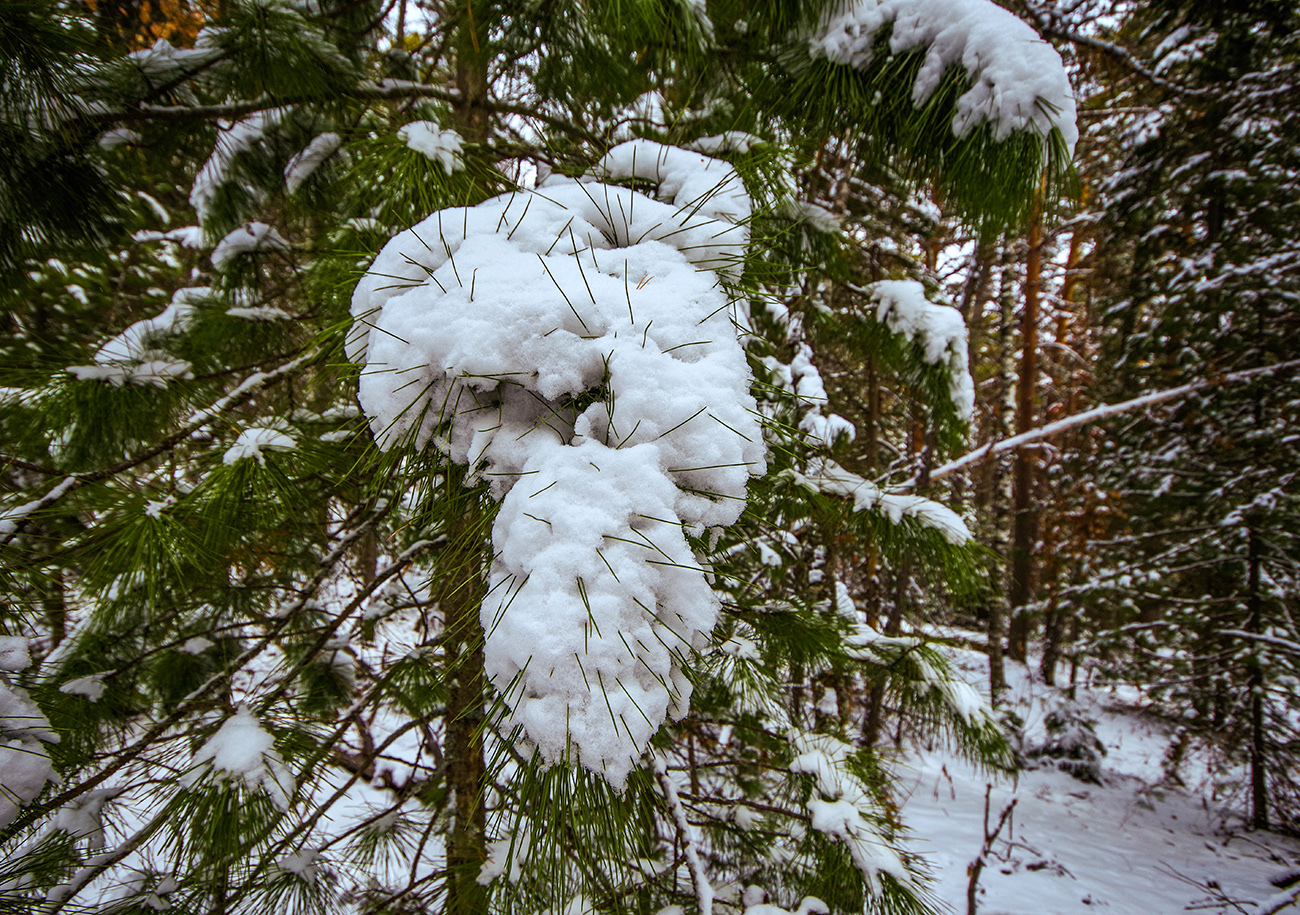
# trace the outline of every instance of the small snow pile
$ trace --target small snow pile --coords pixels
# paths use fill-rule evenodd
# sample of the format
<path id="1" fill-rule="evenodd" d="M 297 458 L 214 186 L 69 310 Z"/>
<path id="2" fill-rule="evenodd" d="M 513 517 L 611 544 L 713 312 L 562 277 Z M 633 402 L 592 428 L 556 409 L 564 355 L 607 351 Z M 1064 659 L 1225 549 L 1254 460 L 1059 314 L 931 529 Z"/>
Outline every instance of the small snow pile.
<path id="1" fill-rule="evenodd" d="M 952 544 L 960 546 L 971 540 L 970 531 L 960 516 L 942 504 L 920 496 L 887 493 L 875 484 L 843 468 L 834 461 L 817 460 L 809 463 L 807 473 L 794 472 L 794 479 L 800 485 L 813 491 L 853 499 L 855 511 L 874 510 L 882 512 L 893 523 L 897 524 L 907 517 L 939 532 Z"/>
<path id="2" fill-rule="evenodd" d="M 946 367 L 949 374 L 950 396 L 959 418 L 968 424 L 973 417 L 975 400 L 974 385 L 968 362 L 967 329 L 959 311 L 952 306 L 932 303 L 926 297 L 923 285 L 913 280 L 879 281 L 864 289 L 876 305 L 876 317 L 892 331 L 921 346 L 926 362 Z"/>
<path id="3" fill-rule="evenodd" d="M 498 877 L 508 873 L 509 882 L 514 883 L 518 881 L 531 851 L 531 831 L 525 823 L 521 828 L 497 841 L 487 843 L 488 860 L 484 862 L 476 879 L 478 884 L 486 886 Z"/>
<path id="4" fill-rule="evenodd" d="M 0 829 L 8 825 L 17 815 L 19 808 L 38 797 L 46 783 L 57 778 L 44 744 L 58 742 L 59 738 L 51 729 L 48 720 L 24 690 L 8 684 L 4 678 L 0 678 Z M 29 666 L 26 640 L 6 636 L 0 645 L 5 672 L 16 672 Z"/>
<path id="5" fill-rule="evenodd" d="M 103 681 L 108 675 L 107 671 L 72 679 L 66 682 L 58 688 L 61 693 L 80 696 L 93 703 L 102 698 L 105 689 Z"/>
<path id="6" fill-rule="evenodd" d="M 1054 760 L 1057 768 L 1084 782 L 1101 785 L 1102 760 L 1108 751 L 1096 732 L 1097 723 L 1078 703 L 1062 700 L 1046 714 L 1044 721 L 1046 736 L 1043 741 L 1027 749 L 1025 755 L 1032 760 Z"/>
<path id="7" fill-rule="evenodd" d="M 318 859 L 322 856 L 319 851 L 307 850 L 299 853 L 285 856 L 277 861 L 277 868 L 284 873 L 292 874 L 310 886 L 315 886 L 319 873 Z"/>
<path id="8" fill-rule="evenodd" d="M 877 896 L 882 892 L 881 875 L 887 875 L 902 885 L 910 885 L 910 875 L 897 851 L 891 847 L 872 822 L 880 822 L 881 813 L 868 788 L 847 766 L 853 747 L 829 734 L 797 734 L 794 745 L 798 755 L 791 764 L 791 772 L 813 775 L 816 795 L 806 803 L 813 828 L 844 843 L 852 859 L 870 886 L 872 894 Z"/>
<path id="9" fill-rule="evenodd" d="M 658 199 L 612 183 L 552 177 L 541 192 L 501 195 L 472 208 L 443 210 L 388 242 L 354 292 L 348 358 L 364 365 L 358 396 L 381 446 L 432 444 L 471 469 L 471 479 L 487 478 L 502 504 L 494 525 L 490 597 L 481 608 L 488 674 L 507 700 L 505 731 L 519 725 L 548 762 L 561 761 L 576 747 L 583 765 L 620 785 L 666 716 L 685 714 L 691 687 L 680 671 L 686 654 L 704 647 L 720 608 L 682 528 L 734 524 L 744 505 L 747 480 L 766 466 L 746 358 L 731 321 L 733 304 L 719 282 L 744 257 L 750 202 L 735 171 L 724 162 L 647 141 L 633 141 L 610 150 L 599 171 L 610 178 L 637 178 L 658 184 Z"/>
<path id="10" fill-rule="evenodd" d="M 216 246 L 211 255 L 211 261 L 214 269 L 221 270 L 233 259 L 245 253 L 263 251 L 286 251 L 290 249 L 290 245 L 276 229 L 265 223 L 254 221 L 227 234 Z"/>
<path id="11" fill-rule="evenodd" d="M 206 223 L 219 188 L 229 180 L 231 166 L 237 156 L 248 151 L 261 142 L 268 129 L 279 123 L 284 114 L 284 109 L 272 109 L 255 113 L 243 120 L 234 123 L 219 122 L 220 130 L 213 151 L 196 175 L 189 199 L 197 214 L 201 223 Z"/>
<path id="12" fill-rule="evenodd" d="M 182 787 L 193 788 L 208 771 L 223 781 L 239 781 L 250 790 L 264 790 L 278 809 L 287 810 L 296 786 L 292 776 L 274 747 L 274 739 L 262 727 L 258 719 L 247 706 L 241 704 L 234 715 L 228 718 L 193 758 L 191 768 L 182 779 Z"/>
<path id="13" fill-rule="evenodd" d="M 233 445 L 223 454 L 223 464 L 229 465 L 248 458 L 256 460 L 258 464 L 265 465 L 265 451 L 292 451 L 296 446 L 296 442 L 283 425 L 268 423 L 249 427 L 241 432 Z"/>
<path id="14" fill-rule="evenodd" d="M 27 668 L 31 663 L 28 640 L 22 637 L 0 636 L 0 671 L 7 672 L 18 672 Z"/>
<path id="15" fill-rule="evenodd" d="M 463 167 L 462 155 L 463 139 L 456 131 L 449 129 L 441 129 L 436 123 L 427 121 L 414 121 L 403 126 L 398 132 L 398 137 L 411 149 L 440 164 L 448 176 Z"/>
<path id="16" fill-rule="evenodd" d="M 794 394 L 804 406 L 810 407 L 799 422 L 799 428 L 827 448 L 832 447 L 838 438 L 845 435 L 850 442 L 856 437 L 856 429 L 852 423 L 838 414 L 826 414 L 824 410 L 828 397 L 819 371 L 812 360 L 813 352 L 806 343 L 801 343 L 789 367 L 789 372 Z"/>
<path id="17" fill-rule="evenodd" d="M 1014 132 L 1032 130 L 1045 139 L 1057 129 L 1071 153 L 1078 138 L 1075 102 L 1061 56 L 1024 21 L 989 0 L 856 0 L 829 17 L 811 42 L 812 54 L 861 69 L 871 64 L 876 40 L 883 29 L 889 28 L 889 50 L 893 56 L 921 50 L 925 56 L 913 89 L 912 104 L 921 108 L 940 85 L 944 73 L 956 64 L 964 68 L 972 85 L 958 100 L 951 130 L 960 138 L 981 124 L 990 123 L 998 140 L 1004 140 Z"/>
<path id="18" fill-rule="evenodd" d="M 76 839 L 87 839 L 90 851 L 101 851 L 105 846 L 105 833 L 102 818 L 102 811 L 106 803 L 121 794 L 124 788 L 110 788 L 94 790 L 76 799 L 59 809 L 52 826 L 54 830 L 61 831 Z"/>
<path id="19" fill-rule="evenodd" d="M 830 909 L 828 905 L 817 897 L 809 896 L 803 898 L 794 913 L 769 902 L 767 892 L 758 886 L 750 885 L 745 887 L 742 893 L 741 902 L 744 907 L 744 915 L 829 915 Z"/>
<path id="20" fill-rule="evenodd" d="M 288 193 L 294 194 L 309 177 L 329 158 L 337 152 L 341 144 L 340 135 L 328 131 L 316 137 L 302 150 L 291 158 L 284 169 L 284 177 Z"/>
<path id="21" fill-rule="evenodd" d="M 169 339 L 186 331 L 192 322 L 195 305 L 212 294 L 210 287 L 186 287 L 175 291 L 168 306 L 155 317 L 135 322 L 101 346 L 94 356 L 94 364 L 68 367 L 64 369 L 80 380 L 102 380 L 119 387 L 127 384 L 148 385 L 163 387 L 172 379 L 187 379 L 192 377 L 190 362 L 173 358 L 160 349 Z"/>

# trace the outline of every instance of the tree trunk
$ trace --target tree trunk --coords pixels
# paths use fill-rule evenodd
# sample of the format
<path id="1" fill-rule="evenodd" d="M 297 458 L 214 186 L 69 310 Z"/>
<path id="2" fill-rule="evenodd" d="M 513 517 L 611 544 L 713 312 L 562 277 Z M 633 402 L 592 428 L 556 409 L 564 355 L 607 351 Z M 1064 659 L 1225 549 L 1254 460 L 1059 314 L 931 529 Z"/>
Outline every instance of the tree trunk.
<path id="1" fill-rule="evenodd" d="M 1013 538 L 1011 554 L 1011 577 L 1009 591 L 1009 630 L 1008 653 L 1013 659 L 1023 662 L 1027 659 L 1028 645 L 1032 628 L 1027 608 L 1032 598 L 1034 549 L 1038 531 L 1038 516 L 1035 504 L 1035 451 L 1021 447 L 1016 453 L 1013 474 Z M 1041 214 L 1036 209 L 1030 224 L 1021 332 L 1021 364 L 1017 388 L 1016 435 L 1034 429 L 1038 363 L 1038 342 L 1039 290 L 1042 268 Z"/>
<path id="2" fill-rule="evenodd" d="M 1248 663 L 1248 686 L 1250 699 L 1251 735 L 1250 766 L 1251 770 L 1252 826 L 1261 830 L 1268 829 L 1269 823 L 1265 752 L 1266 746 L 1263 709 L 1264 691 L 1263 665 L 1259 655 L 1260 648 L 1257 640 L 1249 644 L 1250 657 Z M 1263 633 L 1262 602 L 1260 591 L 1260 540 L 1253 526 L 1248 529 L 1248 614 L 1247 631 L 1256 634 Z"/>
<path id="3" fill-rule="evenodd" d="M 452 811 L 454 819 L 447 846 L 447 915 L 482 915 L 487 911 L 488 891 L 476 881 L 486 857 L 486 813 L 484 805 L 487 781 L 482 739 L 485 691 L 483 636 L 479 612 L 484 593 L 484 572 L 487 560 L 487 514 L 478 495 L 462 489 L 465 469 L 449 465 L 446 478 L 450 497 L 464 500 L 446 527 L 445 569 L 436 600 L 444 616 L 448 690 L 446 754 L 448 788 L 453 792 Z"/>

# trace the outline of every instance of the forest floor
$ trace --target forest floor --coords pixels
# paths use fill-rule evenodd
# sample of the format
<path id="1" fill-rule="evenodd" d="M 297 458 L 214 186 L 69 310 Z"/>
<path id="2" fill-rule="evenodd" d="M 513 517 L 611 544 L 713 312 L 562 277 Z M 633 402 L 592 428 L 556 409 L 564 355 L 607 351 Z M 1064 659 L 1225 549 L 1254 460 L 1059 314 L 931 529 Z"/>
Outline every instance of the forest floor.
<path id="1" fill-rule="evenodd" d="M 989 798 L 990 830 L 1013 797 L 1018 801 L 986 861 L 977 890 L 978 915 L 1170 915 L 1183 912 L 1259 914 L 1278 902 L 1280 890 L 1269 882 L 1300 868 L 1300 841 L 1247 828 L 1244 771 L 1221 767 L 1208 749 L 1190 742 L 1174 780 L 1167 777 L 1165 756 L 1176 735 L 1174 727 L 1142 711 L 1136 691 L 1081 688 L 1075 707 L 1095 723 L 1095 732 L 1104 747 L 1099 784 L 1080 781 L 1046 759 L 1014 780 L 994 779 L 940 747 L 910 747 L 902 759 L 903 818 L 913 836 L 912 847 L 927 858 L 933 874 L 932 894 L 955 913 L 967 915 L 968 868 L 983 844 L 986 790 Z M 1063 693 L 1030 676 L 1025 667 L 1008 663 L 1008 707 L 1025 720 L 1025 747 L 1043 743 L 1046 716 L 1065 701 Z M 987 658 L 976 652 L 960 652 L 957 661 L 971 683 L 987 683 Z M 1300 913 L 1300 902 L 1284 911 Z"/>

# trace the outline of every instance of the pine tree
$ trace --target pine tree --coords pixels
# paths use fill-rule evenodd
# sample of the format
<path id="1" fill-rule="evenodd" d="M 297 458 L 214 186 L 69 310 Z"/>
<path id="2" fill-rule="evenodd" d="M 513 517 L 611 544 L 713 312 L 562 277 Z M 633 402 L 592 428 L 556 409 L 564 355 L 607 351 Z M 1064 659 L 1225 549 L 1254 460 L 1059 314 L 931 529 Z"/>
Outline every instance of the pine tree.
<path id="1" fill-rule="evenodd" d="M 1288 439 L 1295 420 L 1296 382 L 1288 343 L 1297 322 L 1296 157 L 1294 7 L 1266 2 L 1232 7 L 1195 3 L 1161 3 L 1133 13 L 1115 38 L 1133 43 L 1135 72 L 1112 97 L 1118 105 L 1143 111 L 1126 119 L 1114 175 L 1101 185 L 1102 222 L 1098 255 L 1106 277 L 1104 359 L 1117 367 L 1100 389 L 1107 400 L 1260 368 L 1265 372 L 1249 383 L 1210 387 L 1109 427 L 1104 450 L 1085 472 L 1086 482 L 1106 501 L 1111 519 L 1091 560 L 1083 600 L 1113 632 L 1117 673 L 1149 685 L 1159 704 L 1223 750 L 1228 761 L 1248 763 L 1251 783 L 1242 787 L 1256 826 L 1295 827 L 1294 746 L 1295 624 L 1295 465 Z"/>
<path id="2" fill-rule="evenodd" d="M 972 587 L 965 522 L 928 497 L 890 493 L 855 471 L 815 360 L 840 342 L 900 374 L 934 453 L 959 448 L 969 402 L 961 321 L 903 269 L 865 269 L 847 236 L 799 197 L 817 191 L 816 162 L 833 144 L 892 191 L 932 181 L 973 230 L 989 235 L 1019 225 L 1043 173 L 1063 182 L 1074 124 L 1060 62 L 1017 20 L 984 0 L 926 6 L 947 34 L 908 25 L 902 4 L 557 3 L 403 6 L 395 36 L 379 3 L 227 2 L 187 48 L 161 40 L 134 52 L 65 3 L 27 0 L 2 9 L 0 256 L 10 307 L 4 350 L 5 501 L 2 515 L 0 898 L 5 909 L 555 912 L 742 909 L 770 899 L 806 911 L 923 911 L 923 866 L 905 847 L 880 753 L 859 738 L 866 691 L 994 769 L 1010 760 L 990 713 L 926 640 L 866 618 L 852 571 L 857 550 L 954 590 Z M 977 71 L 959 53 L 964 43 L 989 50 Z"/>

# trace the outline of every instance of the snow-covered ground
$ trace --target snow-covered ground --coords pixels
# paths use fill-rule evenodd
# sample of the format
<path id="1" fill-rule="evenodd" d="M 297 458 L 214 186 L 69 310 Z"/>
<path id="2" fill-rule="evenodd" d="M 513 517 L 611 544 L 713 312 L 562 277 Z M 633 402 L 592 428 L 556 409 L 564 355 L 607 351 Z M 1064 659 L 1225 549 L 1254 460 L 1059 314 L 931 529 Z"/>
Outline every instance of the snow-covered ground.
<path id="1" fill-rule="evenodd" d="M 990 828 L 1013 797 L 1018 801 L 982 872 L 977 903 L 979 915 L 1073 915 L 1103 911 L 1111 915 L 1162 915 L 1187 911 L 1258 913 L 1280 893 L 1269 880 L 1300 865 L 1300 841 L 1247 829 L 1238 809 L 1231 809 L 1223 796 L 1224 774 L 1214 776 L 1207 755 L 1193 746 L 1179 771 L 1186 787 L 1161 783 L 1172 727 L 1134 710 L 1108 691 L 1081 692 L 1080 704 L 1097 723 L 1096 732 L 1106 749 L 1100 786 L 1079 781 L 1045 761 L 1043 767 L 1022 773 L 1017 781 L 995 780 L 941 748 L 909 750 L 902 764 L 903 817 L 914 836 L 913 847 L 926 856 L 933 870 L 935 897 L 959 914 L 967 911 L 968 868 L 983 844 L 986 785 L 994 781 L 990 797 Z M 1053 690 L 1029 679 L 1023 667 L 1007 671 L 1012 684 L 1010 702 L 1026 719 L 1027 745 L 1041 739 L 1043 714 L 1058 699 Z M 960 659 L 973 683 L 983 672 L 974 654 Z"/>

